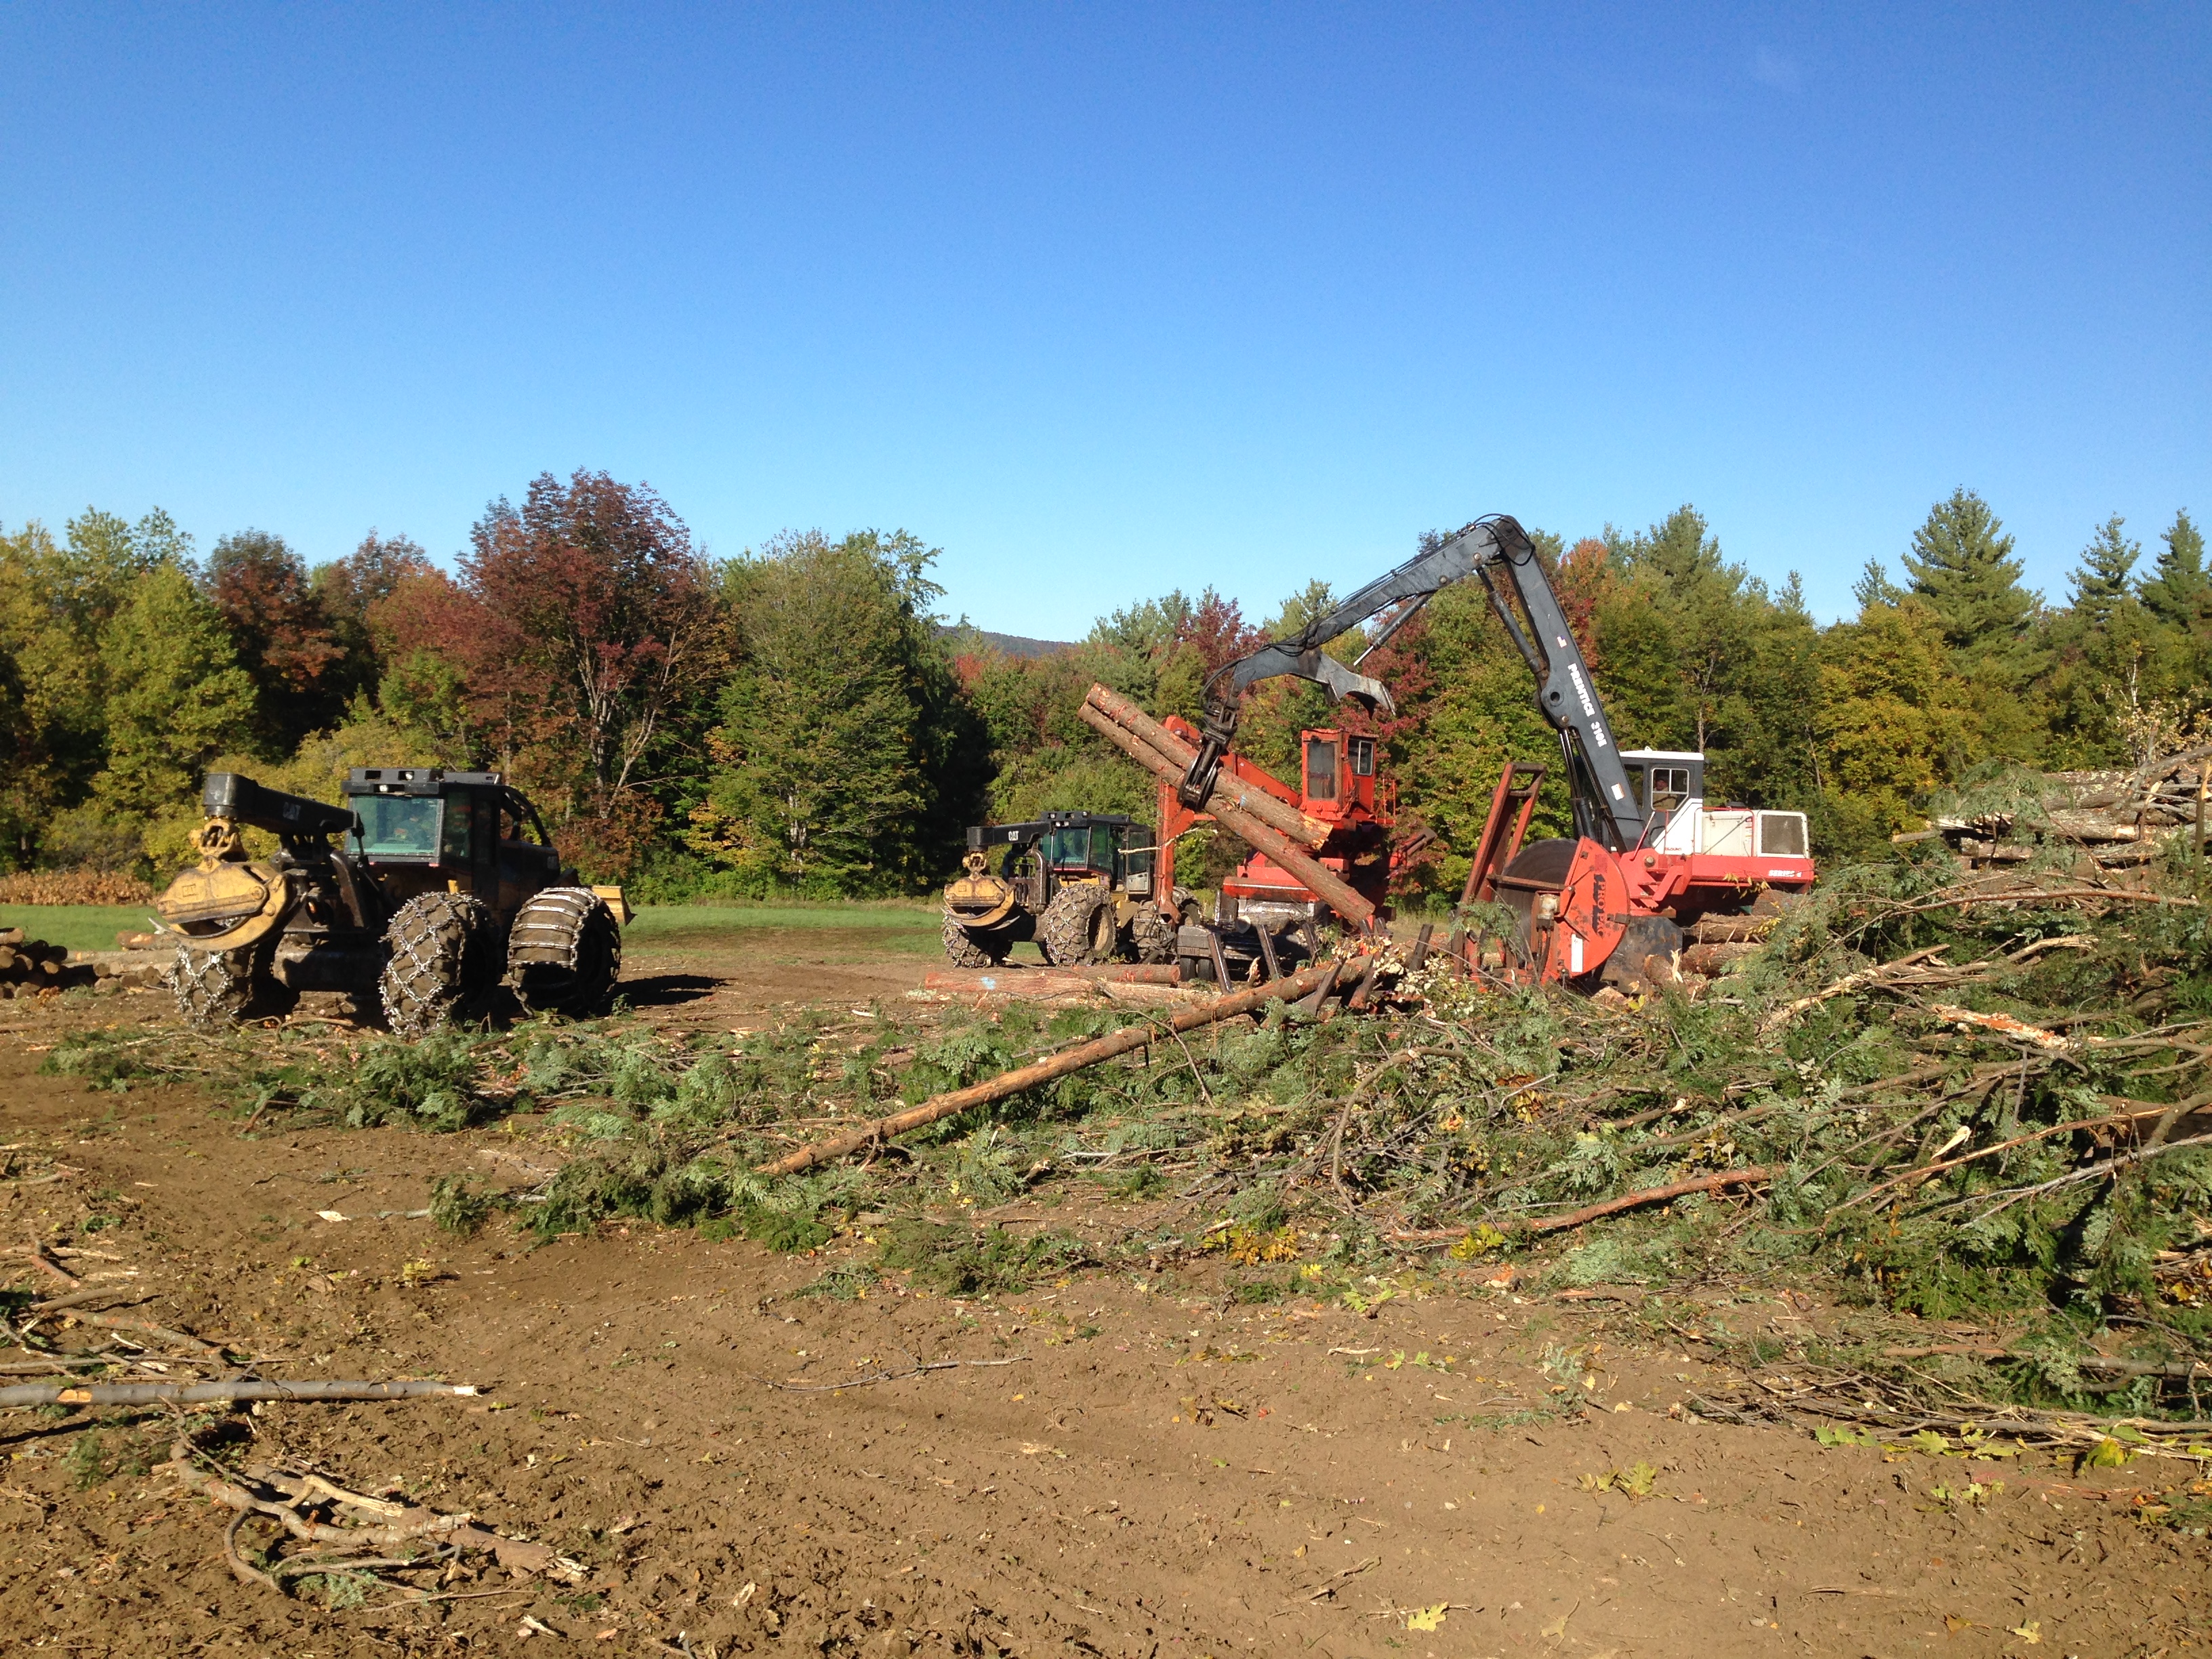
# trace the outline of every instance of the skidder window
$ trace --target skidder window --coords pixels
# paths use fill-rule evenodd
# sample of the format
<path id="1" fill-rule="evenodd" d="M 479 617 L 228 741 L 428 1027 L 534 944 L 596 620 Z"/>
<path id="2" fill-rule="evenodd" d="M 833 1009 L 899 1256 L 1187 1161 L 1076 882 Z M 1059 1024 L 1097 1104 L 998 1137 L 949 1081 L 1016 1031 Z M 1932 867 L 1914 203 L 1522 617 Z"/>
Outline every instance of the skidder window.
<path id="1" fill-rule="evenodd" d="M 433 858 L 438 853 L 441 801 L 429 798 L 357 796 L 351 800 L 362 821 L 362 842 L 365 856 Z"/>

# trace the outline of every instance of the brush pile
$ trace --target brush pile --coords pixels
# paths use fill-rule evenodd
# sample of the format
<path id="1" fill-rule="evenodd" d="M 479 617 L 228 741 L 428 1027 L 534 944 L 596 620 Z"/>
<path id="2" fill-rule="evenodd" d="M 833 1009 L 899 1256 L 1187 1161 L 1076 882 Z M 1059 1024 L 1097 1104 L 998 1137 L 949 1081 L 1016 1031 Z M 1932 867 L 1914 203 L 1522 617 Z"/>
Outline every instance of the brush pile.
<path id="1" fill-rule="evenodd" d="M 23 872 L 0 875 L 0 904 L 44 906 L 135 906 L 150 902 L 154 891 L 149 884 L 131 875 L 87 867 L 69 870 Z"/>
<path id="2" fill-rule="evenodd" d="M 1928 842 L 1878 865 L 1836 872 L 1762 939 L 1736 940 L 1699 996 L 1668 988 L 1625 1006 L 1462 977 L 1441 964 L 1405 975 L 1364 1010 L 1273 1006 L 1261 1017 L 1155 1036 L 1146 1047 L 799 1176 L 761 1173 L 794 1150 L 1127 1025 L 1129 1011 L 945 1005 L 824 1012 L 744 1038 L 678 1036 L 628 1023 L 448 1035 L 412 1046 L 293 1030 L 241 1036 L 222 1056 L 186 1036 L 90 1035 L 56 1049 L 51 1066 L 118 1089 L 140 1074 L 234 1079 L 242 1109 L 293 1120 L 451 1129 L 530 1112 L 538 1129 L 483 1176 L 441 1180 L 433 1206 L 441 1224 L 470 1229 L 503 1212 L 544 1236 L 630 1216 L 803 1249 L 861 1233 L 924 1261 L 945 1253 L 915 1231 L 931 1214 L 980 1214 L 1054 1184 L 1162 1200 L 1115 1249 L 1030 1233 L 1036 1272 L 1110 1258 L 1152 1262 L 1220 1247 L 1238 1297 L 1372 1296 L 1437 1271 L 1559 1293 L 1607 1287 L 1656 1309 L 1686 1293 L 1812 1291 L 1861 1318 L 1856 1334 L 1788 1351 L 1799 1409 L 1934 1413 L 1932 1389 L 1957 1423 L 1995 1412 L 2100 1413 L 2142 1434 L 2204 1434 L 2212 1396 L 2212 926 L 2203 870 L 2179 850 L 2119 882 L 2057 858 L 1977 870 Z M 890 1261 L 840 1266 L 849 1290 Z"/>

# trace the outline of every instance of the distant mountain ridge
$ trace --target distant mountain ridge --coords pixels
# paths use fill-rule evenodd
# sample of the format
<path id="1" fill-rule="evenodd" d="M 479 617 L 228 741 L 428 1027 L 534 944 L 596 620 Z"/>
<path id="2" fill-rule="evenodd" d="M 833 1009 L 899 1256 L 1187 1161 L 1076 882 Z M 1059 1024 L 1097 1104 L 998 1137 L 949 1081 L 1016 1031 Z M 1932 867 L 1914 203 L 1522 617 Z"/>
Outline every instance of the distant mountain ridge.
<path id="1" fill-rule="evenodd" d="M 981 629 L 968 624 L 940 627 L 939 630 L 942 635 L 967 635 L 1008 656 L 1018 658 L 1038 658 L 1066 653 L 1075 648 L 1075 642 L 1042 640 Z"/>

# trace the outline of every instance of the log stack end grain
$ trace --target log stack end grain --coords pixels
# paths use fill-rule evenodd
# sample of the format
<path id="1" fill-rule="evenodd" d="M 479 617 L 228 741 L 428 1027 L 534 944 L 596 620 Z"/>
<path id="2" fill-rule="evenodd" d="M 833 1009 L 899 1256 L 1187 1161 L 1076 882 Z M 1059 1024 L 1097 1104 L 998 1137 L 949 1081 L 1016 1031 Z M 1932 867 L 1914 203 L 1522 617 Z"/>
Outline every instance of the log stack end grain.
<path id="1" fill-rule="evenodd" d="M 36 999 L 81 988 L 114 993 L 134 988 L 150 988 L 160 983 L 167 965 L 167 957 L 150 951 L 73 953 L 61 945 L 27 938 L 21 927 L 0 929 L 0 1000 Z"/>

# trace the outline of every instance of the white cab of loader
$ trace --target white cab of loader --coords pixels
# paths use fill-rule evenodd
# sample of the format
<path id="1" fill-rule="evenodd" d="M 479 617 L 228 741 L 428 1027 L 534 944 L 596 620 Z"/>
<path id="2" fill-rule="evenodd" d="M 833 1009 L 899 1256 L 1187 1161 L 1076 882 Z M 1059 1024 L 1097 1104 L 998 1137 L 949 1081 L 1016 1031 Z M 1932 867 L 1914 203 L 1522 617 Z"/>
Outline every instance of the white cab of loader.
<path id="1" fill-rule="evenodd" d="M 1633 790 L 1648 816 L 1642 846 L 1665 854 L 1804 859 L 1808 851 L 1807 817 L 1802 813 L 1735 807 L 1710 809 L 1703 799 L 1705 756 L 1699 751 L 1620 750 Z"/>

